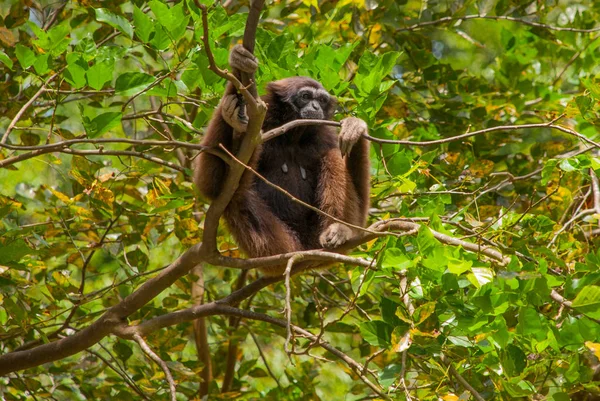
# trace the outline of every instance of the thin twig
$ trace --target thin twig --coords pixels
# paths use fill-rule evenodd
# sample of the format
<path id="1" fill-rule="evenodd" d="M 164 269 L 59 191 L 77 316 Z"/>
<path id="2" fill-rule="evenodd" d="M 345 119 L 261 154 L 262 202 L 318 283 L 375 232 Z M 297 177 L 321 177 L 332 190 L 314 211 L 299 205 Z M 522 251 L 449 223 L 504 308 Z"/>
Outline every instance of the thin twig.
<path id="1" fill-rule="evenodd" d="M 561 71 L 555 78 L 552 82 L 550 86 L 555 86 L 560 80 L 564 74 L 568 69 L 576 60 L 584 52 L 589 48 L 589 46 L 599 38 L 600 38 L 600 35 L 595 35 L 581 50 L 577 51 L 565 65 Z"/>
<path id="2" fill-rule="evenodd" d="M 450 374 L 456 378 L 461 384 L 464 388 L 470 392 L 477 401 L 485 401 L 485 400 L 474 387 L 473 387 L 463 378 L 452 364 L 444 355 L 441 355 L 441 359 L 444 364 L 448 367 Z"/>
<path id="3" fill-rule="evenodd" d="M 21 108 L 14 117 L 9 124 L 0 141 L 0 144 L 5 144 L 11 132 L 25 112 L 46 89 L 47 85 L 53 81 L 66 67 L 63 67 L 62 69 L 51 76 L 46 80 L 38 90 Z"/>
<path id="4" fill-rule="evenodd" d="M 252 330 L 248 326 L 248 331 L 250 334 L 259 352 L 259 354 L 266 368 L 268 373 L 271 377 L 277 384 L 277 386 L 281 388 L 281 385 L 278 379 L 272 371 L 260 344 L 258 340 Z"/>
<path id="5" fill-rule="evenodd" d="M 125 383 L 136 393 L 145 400 L 150 401 L 150 399 L 137 385 L 132 378 L 128 376 L 125 372 L 121 370 L 119 366 L 114 366 L 112 363 L 99 353 L 92 350 L 85 350 L 90 354 L 101 360 L 104 364 L 122 378 Z"/>
<path id="6" fill-rule="evenodd" d="M 526 129 L 547 128 L 558 130 L 572 136 L 574 136 L 600 150 L 600 144 L 573 130 L 550 122 L 551 123 L 541 123 L 517 125 L 499 126 L 488 128 L 451 137 L 437 140 L 427 141 L 392 140 L 375 138 L 367 135 L 365 137 L 373 142 L 379 143 L 396 144 L 412 146 L 424 146 L 437 145 L 451 142 L 474 136 L 492 132 L 505 131 L 510 131 Z"/>
<path id="7" fill-rule="evenodd" d="M 396 29 L 396 32 L 413 31 L 421 29 L 428 26 L 432 26 L 452 22 L 456 22 L 466 20 L 480 19 L 499 20 L 504 20 L 518 23 L 534 27 L 557 31 L 562 31 L 584 33 L 590 33 L 600 31 L 600 27 L 596 27 L 588 29 L 565 27 L 560 27 L 537 22 L 525 20 L 525 19 L 508 16 L 471 15 L 460 17 L 444 17 L 437 20 L 422 22 L 409 26 Z"/>
<path id="8" fill-rule="evenodd" d="M 154 361 L 160 366 L 164 373 L 169 386 L 170 393 L 171 397 L 171 401 L 176 401 L 176 386 L 171 373 L 166 363 L 153 351 L 139 334 L 134 334 L 133 337 L 140 347 L 148 357 Z"/>

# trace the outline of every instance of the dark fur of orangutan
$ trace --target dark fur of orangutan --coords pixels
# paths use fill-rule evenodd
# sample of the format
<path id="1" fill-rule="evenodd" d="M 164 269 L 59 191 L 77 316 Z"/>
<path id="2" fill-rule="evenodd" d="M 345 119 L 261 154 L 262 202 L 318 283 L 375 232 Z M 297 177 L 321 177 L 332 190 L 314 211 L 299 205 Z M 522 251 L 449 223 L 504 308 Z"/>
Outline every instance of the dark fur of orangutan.
<path id="1" fill-rule="evenodd" d="M 369 205 L 369 142 L 361 135 L 367 132 L 366 124 L 358 118 L 343 119 L 339 138 L 334 127 L 322 126 L 309 126 L 296 128 L 259 146 L 256 150 L 249 164 L 268 180 L 284 189 L 297 198 L 343 221 L 360 226 L 365 226 Z M 289 197 L 266 184 L 249 171 L 245 171 L 238 188 L 224 214 L 228 227 L 242 250 L 250 257 L 260 257 L 301 250 L 338 247 L 355 234 L 355 230 L 332 220 L 292 201 Z M 264 132 L 300 118 L 332 119 L 335 101 L 316 80 L 304 77 L 293 77 L 269 83 L 262 98 L 268 106 L 268 111 L 262 128 Z M 203 146 L 223 146 L 234 152 L 234 128 L 243 134 L 247 123 L 243 104 L 233 85 L 229 83 L 222 101 L 215 112 L 202 141 Z M 221 191 L 228 171 L 228 165 L 216 156 L 202 152 L 196 160 L 194 181 L 201 193 L 210 200 L 216 198 Z M 234 73 L 239 75 L 239 70 L 251 72 L 256 69 L 256 60 L 239 45 L 233 49 L 230 61 Z M 265 275 L 279 275 L 283 273 L 285 265 L 261 269 Z"/>

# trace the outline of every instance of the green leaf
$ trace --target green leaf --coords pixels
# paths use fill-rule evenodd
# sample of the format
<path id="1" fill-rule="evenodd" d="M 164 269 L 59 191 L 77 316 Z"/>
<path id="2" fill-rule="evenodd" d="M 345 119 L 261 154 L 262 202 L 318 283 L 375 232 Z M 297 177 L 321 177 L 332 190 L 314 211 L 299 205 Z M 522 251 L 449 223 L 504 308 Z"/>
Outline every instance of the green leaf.
<path id="1" fill-rule="evenodd" d="M 85 116 L 82 117 L 84 127 L 89 138 L 95 138 L 99 136 L 120 124 L 122 116 L 122 113 L 118 112 L 108 112 L 99 115 L 91 120 Z"/>
<path id="2" fill-rule="evenodd" d="M 188 203 L 185 201 L 180 199 L 176 199 L 176 200 L 169 201 L 166 205 L 156 208 L 152 210 L 152 213 L 159 213 L 170 210 L 178 208 L 186 205 Z"/>
<path id="3" fill-rule="evenodd" d="M 381 263 L 382 268 L 390 268 L 396 271 L 404 271 L 413 266 L 414 264 L 412 260 L 408 258 L 406 254 L 402 250 L 398 248 L 387 248 L 384 252 Z"/>
<path id="4" fill-rule="evenodd" d="M 547 337 L 545 327 L 540 316 L 536 310 L 531 307 L 524 307 L 519 309 L 518 317 L 519 323 L 518 327 L 520 335 L 529 336 L 533 336 L 540 341 Z"/>
<path id="5" fill-rule="evenodd" d="M 396 311 L 400 305 L 387 297 L 383 297 L 380 303 L 381 315 L 384 322 L 389 324 L 395 327 L 401 323 L 400 319 L 396 315 Z"/>
<path id="6" fill-rule="evenodd" d="M 573 307 L 579 310 L 588 316 L 595 319 L 600 319 L 600 286 L 590 285 L 583 288 L 577 295 L 572 304 Z"/>
<path id="7" fill-rule="evenodd" d="M 111 26 L 117 29 L 128 36 L 130 39 L 133 38 L 133 29 L 130 23 L 124 17 L 114 14 L 108 10 L 104 8 L 95 9 L 96 18 L 98 21 L 106 23 Z"/>
<path id="8" fill-rule="evenodd" d="M 16 239 L 18 240 L 11 241 L 4 244 L 0 243 L 0 264 L 4 264 L 15 263 L 25 256 L 29 254 L 33 254 L 35 252 L 21 239 Z"/>
<path id="9" fill-rule="evenodd" d="M 448 341 L 457 346 L 468 348 L 474 346 L 474 343 L 467 338 L 469 337 L 463 336 L 448 336 Z"/>
<path id="10" fill-rule="evenodd" d="M 584 115 L 590 110 L 593 105 L 593 103 L 592 99 L 588 96 L 577 96 L 575 99 L 577 105 L 579 109 L 581 114 Z"/>
<path id="11" fill-rule="evenodd" d="M 156 80 L 153 76 L 144 73 L 138 72 L 131 72 L 120 75 L 116 80 L 115 87 L 116 94 L 123 96 L 130 96 L 139 93 L 145 89 Z"/>
<path id="12" fill-rule="evenodd" d="M 36 56 L 32 50 L 20 44 L 17 44 L 15 51 L 16 56 L 23 69 L 27 69 L 29 67 L 33 65 L 36 60 Z"/>
<path id="13" fill-rule="evenodd" d="M 536 392 L 535 386 L 530 382 L 526 380 L 515 379 L 515 381 L 507 381 L 501 380 L 502 385 L 503 387 L 511 397 L 517 398 L 526 397 Z"/>
<path id="14" fill-rule="evenodd" d="M 458 275 L 470 270 L 472 266 L 473 262 L 469 260 L 458 259 L 454 258 L 448 258 L 448 270 L 452 273 Z"/>
<path id="15" fill-rule="evenodd" d="M 171 40 L 168 34 L 165 30 L 160 24 L 156 24 L 154 29 L 155 33 L 151 40 L 150 39 L 150 44 L 159 50 L 164 50 L 168 48 L 171 44 Z"/>
<path id="16" fill-rule="evenodd" d="M 101 90 L 106 82 L 112 81 L 113 76 L 113 72 L 114 64 L 107 62 L 99 62 L 90 67 L 86 74 L 87 81 L 89 86 L 96 90 Z"/>
<path id="17" fill-rule="evenodd" d="M 25 146 L 35 146 L 39 144 L 40 142 L 40 137 L 37 135 L 32 133 L 24 132 L 20 134 L 21 143 Z"/>
<path id="18" fill-rule="evenodd" d="M 518 376 L 524 371 L 527 364 L 527 360 L 525 354 L 520 348 L 513 344 L 509 344 L 500 354 L 501 363 L 505 372 L 508 376 Z"/>
<path id="19" fill-rule="evenodd" d="M 359 70 L 354 80 L 355 84 L 363 95 L 366 96 L 375 91 L 378 91 L 383 80 L 392 70 L 395 65 L 397 60 L 401 53 L 397 52 L 388 52 L 380 56 L 367 51 L 361 57 L 359 61 Z"/>
<path id="20" fill-rule="evenodd" d="M 12 61 L 4 51 L 0 50 L 0 62 L 7 66 L 11 71 L 13 67 L 13 63 Z"/>
<path id="21" fill-rule="evenodd" d="M 133 355 L 133 351 L 130 345 L 124 341 L 122 340 L 117 340 L 117 341 L 113 346 L 112 348 L 113 350 L 121 361 L 125 362 Z"/>
<path id="22" fill-rule="evenodd" d="M 135 32 L 138 37 L 144 42 L 148 42 L 153 31 L 153 24 L 151 18 L 144 13 L 136 6 L 134 6 L 133 18 L 135 27 Z"/>
<path id="23" fill-rule="evenodd" d="M 398 375 L 402 372 L 402 366 L 399 364 L 392 364 L 385 367 L 379 374 L 379 380 L 381 385 L 386 389 L 393 385 L 398 379 Z"/>
<path id="24" fill-rule="evenodd" d="M 79 54 L 73 53 L 69 53 L 67 56 L 67 60 L 68 66 L 64 73 L 65 78 L 73 87 L 77 89 L 81 88 L 87 84 L 86 75 L 86 70 L 87 64 Z"/>
<path id="25" fill-rule="evenodd" d="M 560 169 L 566 172 L 571 172 L 576 171 L 578 170 L 578 166 L 576 165 L 576 161 L 572 159 L 565 159 L 561 161 L 559 165 Z"/>
<path id="26" fill-rule="evenodd" d="M 174 41 L 179 40 L 184 34 L 190 18 L 184 14 L 183 5 L 184 5 L 183 1 L 170 8 L 165 4 L 158 0 L 151 0 L 149 5 L 154 15 L 158 21 L 167 31 L 170 35 L 170 38 Z M 235 14 L 230 18 L 233 18 L 237 15 Z"/>
<path id="27" fill-rule="evenodd" d="M 46 32 L 31 21 L 28 25 L 38 38 L 32 41 L 37 46 L 44 50 L 45 53 L 48 53 L 53 56 L 57 56 L 65 52 L 67 49 L 71 40 L 68 36 L 71 29 L 67 21 L 63 21 Z"/>
<path id="28" fill-rule="evenodd" d="M 391 337 L 393 330 L 392 326 L 382 321 L 376 320 L 365 322 L 360 324 L 360 331 L 363 337 L 369 344 L 382 348 L 389 348 L 391 345 Z"/>
<path id="29" fill-rule="evenodd" d="M 33 65 L 35 70 L 39 75 L 43 75 L 47 73 L 49 71 L 50 67 L 50 55 L 48 54 L 42 54 L 38 56 L 37 56 L 36 60 Z"/>
<path id="30" fill-rule="evenodd" d="M 471 268 L 472 273 L 467 275 L 468 280 L 476 287 L 479 288 L 484 285 L 492 281 L 494 276 L 493 270 L 489 268 Z"/>
<path id="31" fill-rule="evenodd" d="M 433 235 L 430 230 L 426 226 L 422 226 L 419 230 L 417 237 L 417 242 L 419 250 L 423 256 L 429 255 L 435 249 L 441 246 L 438 241 Z"/>
<path id="32" fill-rule="evenodd" d="M 549 159 L 544 165 L 542 172 L 542 178 L 540 183 L 543 185 L 547 184 L 551 178 L 554 171 L 559 162 L 559 160 L 555 159 Z"/>

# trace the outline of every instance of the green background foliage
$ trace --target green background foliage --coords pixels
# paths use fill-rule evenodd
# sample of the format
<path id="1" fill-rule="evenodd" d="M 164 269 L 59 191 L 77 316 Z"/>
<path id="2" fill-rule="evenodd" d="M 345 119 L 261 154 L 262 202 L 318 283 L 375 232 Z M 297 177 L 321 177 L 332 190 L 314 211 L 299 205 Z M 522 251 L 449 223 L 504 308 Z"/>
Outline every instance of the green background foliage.
<path id="1" fill-rule="evenodd" d="M 598 246 L 600 199 L 591 182 L 600 168 L 597 148 L 569 133 L 543 126 L 531 129 L 497 131 L 436 145 L 372 144 L 372 221 L 388 218 L 415 218 L 433 230 L 473 243 L 494 246 L 511 259 L 504 267 L 481 255 L 440 242 L 424 227 L 412 236 L 378 238 L 356 249 L 353 254 L 374 259 L 376 269 L 345 266 L 301 275 L 292 280 L 292 320 L 368 366 L 383 389 L 394 399 L 455 400 L 473 397 L 449 372 L 447 362 L 486 400 L 578 400 L 586 392 L 598 392 L 598 360 L 600 353 L 600 252 Z M 268 81 L 301 74 L 317 79 L 339 99 L 339 119 L 352 114 L 366 120 L 375 139 L 429 141 L 500 126 L 555 122 L 592 140 L 598 139 L 600 89 L 599 84 L 600 6 L 596 2 L 483 0 L 441 1 L 275 0 L 267 5 L 257 32 L 255 53 L 260 61 L 257 81 L 260 93 Z M 0 354 L 32 341 L 47 342 L 83 329 L 201 238 L 205 203 L 198 203 L 190 179 L 192 150 L 149 145 L 86 143 L 0 167 Z M 170 140 L 198 143 L 226 85 L 208 66 L 199 11 L 192 1 L 82 1 L 74 2 L 3 1 L 0 5 L 0 132 L 4 133 L 27 102 L 36 97 L 12 127 L 6 144 L 33 147 L 75 138 Z M 211 385 L 211 399 L 361 400 L 373 394 L 345 365 L 317 347 L 289 360 L 283 349 L 285 330 L 257 321 L 246 321 L 232 333 L 227 316 L 210 317 L 209 332 L 216 380 Z M 169 399 L 162 369 L 147 360 L 136 344 L 110 336 L 81 354 L 0 379 L 0 392 L 5 400 Z M 190 323 L 155 331 L 146 341 L 170 367 L 178 387 L 178 399 L 195 399 L 202 365 L 198 362 Z M 209 6 L 210 40 L 218 66 L 227 68 L 228 50 L 243 35 L 248 2 L 227 1 L 225 6 L 204 1 Z M 129 319 L 133 323 L 191 306 L 190 289 L 194 276 L 186 276 Z M 208 299 L 219 299 L 232 291 L 238 271 L 209 266 L 205 279 Z M 285 302 L 282 284 L 260 292 L 241 306 L 280 317 Z M 218 395 L 230 340 L 241 342 L 232 392 Z M 239 257 L 236 245 L 224 228 L 218 237 L 221 252 Z M 0 148 L 0 163 L 28 151 Z M 553 297 L 553 290 L 573 303 L 565 307 Z M 309 342 L 299 338 L 299 350 Z"/>

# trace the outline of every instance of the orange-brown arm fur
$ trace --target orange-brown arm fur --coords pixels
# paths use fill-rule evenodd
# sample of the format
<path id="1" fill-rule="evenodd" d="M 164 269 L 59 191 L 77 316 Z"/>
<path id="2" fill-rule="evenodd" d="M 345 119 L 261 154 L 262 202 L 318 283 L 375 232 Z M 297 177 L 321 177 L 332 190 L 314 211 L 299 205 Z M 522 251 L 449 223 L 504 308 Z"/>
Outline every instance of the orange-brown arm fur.
<path id="1" fill-rule="evenodd" d="M 320 209 L 329 214 L 346 222 L 356 225 L 364 226 L 368 214 L 370 185 L 369 178 L 370 163 L 369 156 L 369 142 L 361 138 L 358 143 L 354 146 L 349 156 L 343 158 L 338 146 L 331 146 L 323 156 L 318 191 Z M 329 218 L 322 216 L 320 231 L 324 230 L 334 222 Z"/>

